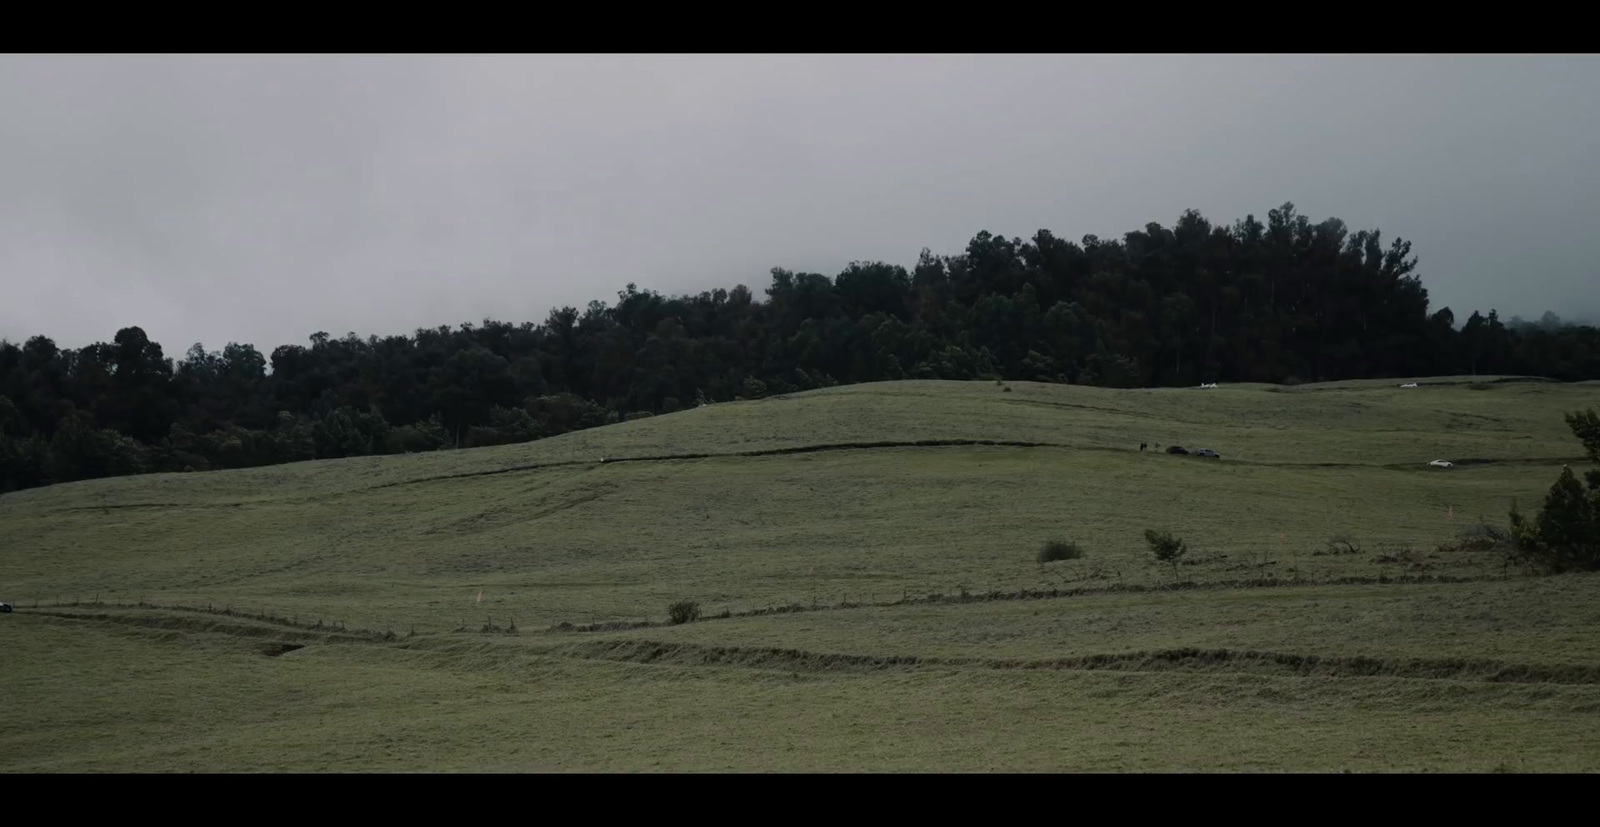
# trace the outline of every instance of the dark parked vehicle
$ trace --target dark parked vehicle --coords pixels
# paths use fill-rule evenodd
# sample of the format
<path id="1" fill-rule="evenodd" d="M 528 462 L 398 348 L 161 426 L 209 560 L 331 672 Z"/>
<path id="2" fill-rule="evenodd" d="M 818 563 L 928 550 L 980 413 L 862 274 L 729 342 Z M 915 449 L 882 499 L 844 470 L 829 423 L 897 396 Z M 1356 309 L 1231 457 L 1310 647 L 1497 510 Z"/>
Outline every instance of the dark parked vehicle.
<path id="1" fill-rule="evenodd" d="M 11 613 L 13 609 L 12 605 L 8 603 L 0 603 L 0 613 Z"/>
<path id="2" fill-rule="evenodd" d="M 1189 453 L 1184 447 L 1174 445 L 1167 448 L 1166 452 L 1170 454 L 1181 455 L 1186 455 Z"/>
<path id="3" fill-rule="evenodd" d="M 1194 452 L 1194 456 L 1213 458 L 1220 458 L 1220 454 L 1208 449 L 1202 449 Z"/>

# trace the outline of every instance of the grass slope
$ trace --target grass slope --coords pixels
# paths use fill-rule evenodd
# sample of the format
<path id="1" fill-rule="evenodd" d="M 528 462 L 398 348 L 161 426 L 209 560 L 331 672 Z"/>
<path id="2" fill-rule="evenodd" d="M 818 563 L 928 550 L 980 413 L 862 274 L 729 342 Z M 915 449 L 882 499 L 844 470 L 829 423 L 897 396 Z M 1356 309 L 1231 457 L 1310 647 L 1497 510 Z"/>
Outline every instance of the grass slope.
<path id="1" fill-rule="evenodd" d="M 517 770 L 1600 769 L 1600 577 L 1523 578 L 1493 554 L 1435 550 L 1481 514 L 1500 523 L 1512 496 L 1531 505 L 1578 450 L 1560 413 L 1600 402 L 1600 387 L 1529 382 L 1433 379 L 1414 390 L 1383 382 L 1123 391 L 1025 383 L 894 382 L 700 408 L 516 446 L 231 471 L 90 481 L 0 496 L 0 597 L 20 607 L 0 622 L 7 667 L 0 676 L 0 770 L 365 769 Z M 1178 575 L 1149 561 L 1140 533 L 1147 527 L 1172 529 L 1195 547 Z M 1086 559 L 1038 567 L 1033 552 L 1052 536 L 1082 542 Z M 712 618 L 685 626 L 661 626 L 668 602 L 698 599 Z M 1140 442 L 1215 448 L 1222 461 L 1138 452 Z M 1360 553 L 1325 554 L 1331 534 L 1353 534 Z M 553 631 L 560 624 L 600 624 L 610 631 Z M 479 634 L 514 620 L 519 634 Z"/>

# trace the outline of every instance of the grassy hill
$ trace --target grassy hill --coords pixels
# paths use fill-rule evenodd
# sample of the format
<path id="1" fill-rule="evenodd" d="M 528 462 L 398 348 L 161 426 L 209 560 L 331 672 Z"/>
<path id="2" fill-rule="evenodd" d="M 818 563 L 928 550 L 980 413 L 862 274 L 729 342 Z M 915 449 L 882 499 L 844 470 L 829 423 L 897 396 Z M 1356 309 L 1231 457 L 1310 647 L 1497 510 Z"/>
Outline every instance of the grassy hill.
<path id="1" fill-rule="evenodd" d="M 0 678 L 0 769 L 268 769 L 828 769 L 1600 769 L 1600 577 L 1531 578 L 1505 566 L 1498 552 L 1439 549 L 1481 520 L 1501 523 L 1512 498 L 1533 506 L 1564 463 L 1582 462 L 1561 412 L 1600 403 L 1600 386 L 1477 378 L 1282 386 L 1123 390 L 1025 383 L 901 382 L 851 386 L 713 406 L 501 448 L 80 482 L 0 496 L 0 598 L 19 607 L 0 621 L 7 666 Z M 1194 547 L 1176 574 L 1148 558 L 1143 529 L 1171 529 Z M 1035 551 L 1052 537 L 1080 542 L 1086 558 L 1038 566 Z M 1220 461 L 1138 450 L 1140 442 L 1218 450 Z M 702 622 L 665 626 L 668 604 L 698 600 Z M 1329 551 L 1333 535 L 1347 535 L 1358 550 Z"/>

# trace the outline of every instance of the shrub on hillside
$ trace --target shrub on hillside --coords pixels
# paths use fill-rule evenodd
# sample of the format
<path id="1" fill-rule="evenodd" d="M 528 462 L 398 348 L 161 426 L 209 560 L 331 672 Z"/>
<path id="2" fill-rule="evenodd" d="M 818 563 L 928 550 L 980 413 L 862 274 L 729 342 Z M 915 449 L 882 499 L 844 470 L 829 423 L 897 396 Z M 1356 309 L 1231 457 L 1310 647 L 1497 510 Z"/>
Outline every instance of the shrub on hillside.
<path id="1" fill-rule="evenodd" d="M 699 604 L 693 601 L 679 601 L 669 605 L 668 614 L 669 623 L 673 625 L 679 625 L 696 621 L 700 618 L 701 612 Z"/>
<path id="2" fill-rule="evenodd" d="M 1513 503 L 1510 516 L 1512 542 L 1523 557 L 1553 573 L 1575 570 L 1600 570 L 1600 472 L 1590 472 L 1587 492 L 1569 467 L 1564 469 L 1547 493 L 1541 511 L 1533 518 L 1526 518 Z"/>
<path id="3" fill-rule="evenodd" d="M 314 422 L 311 427 L 311 434 L 316 457 L 320 459 L 364 456 L 382 452 L 387 443 L 390 426 L 376 409 L 363 411 L 351 406 L 342 406 Z M 231 451 L 224 445 L 222 452 L 225 456 Z M 237 466 L 248 463 L 228 462 L 229 465 Z M 243 444 L 239 445 L 232 453 L 238 454 Z"/>
<path id="4" fill-rule="evenodd" d="M 1510 535 L 1505 529 L 1486 523 L 1465 527 L 1460 531 L 1456 540 L 1442 543 L 1437 547 L 1440 552 L 1479 552 L 1508 549 L 1512 546 Z"/>
<path id="5" fill-rule="evenodd" d="M 485 427 L 473 426 L 468 429 L 466 447 L 477 447 L 528 442 L 539 438 L 544 435 L 544 430 L 536 420 L 523 408 L 509 408 L 494 406 L 490 412 L 490 424 Z"/>
<path id="6" fill-rule="evenodd" d="M 1565 421 L 1583 446 L 1587 455 L 1591 462 L 1600 463 L 1600 414 L 1593 409 L 1574 412 L 1565 415 Z"/>
<path id="7" fill-rule="evenodd" d="M 571 393 L 557 393 L 527 399 L 523 407 L 533 420 L 539 424 L 541 436 L 549 436 L 601 426 L 617 421 L 615 411 Z"/>
<path id="8" fill-rule="evenodd" d="M 1151 530 L 1145 530 L 1144 536 L 1156 560 L 1171 565 L 1176 576 L 1179 559 L 1186 553 L 1187 547 L 1182 539 L 1173 536 L 1170 532 Z"/>
<path id="9" fill-rule="evenodd" d="M 1044 543 L 1037 555 L 1037 560 L 1039 564 L 1065 560 L 1081 559 L 1084 555 L 1083 549 L 1075 542 L 1063 540 L 1052 540 Z"/>
<path id="10" fill-rule="evenodd" d="M 1570 467 L 1563 467 L 1561 474 L 1546 494 L 1541 511 L 1531 519 L 1521 514 L 1514 502 L 1510 514 L 1510 537 L 1516 550 L 1523 558 L 1552 572 L 1575 570 L 1600 570 L 1600 470 L 1589 470 L 1582 484 Z M 1590 461 L 1600 462 L 1600 417 L 1593 409 L 1567 414 L 1566 422 L 1583 445 Z"/>
<path id="11" fill-rule="evenodd" d="M 426 452 L 443 449 L 450 446 L 451 440 L 442 423 L 440 416 L 436 413 L 411 425 L 394 428 L 389 432 L 386 443 L 388 453 Z"/>

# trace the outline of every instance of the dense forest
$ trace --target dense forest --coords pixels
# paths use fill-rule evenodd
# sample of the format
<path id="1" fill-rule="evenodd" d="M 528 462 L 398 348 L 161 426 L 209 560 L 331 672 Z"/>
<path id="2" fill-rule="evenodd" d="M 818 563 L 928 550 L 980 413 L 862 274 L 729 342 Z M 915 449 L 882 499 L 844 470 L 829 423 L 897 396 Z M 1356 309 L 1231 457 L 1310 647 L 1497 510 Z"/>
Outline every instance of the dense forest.
<path id="1" fill-rule="evenodd" d="M 1077 244 L 1041 230 L 1029 241 L 979 233 L 960 255 L 937 256 L 924 249 L 915 268 L 856 262 L 834 277 L 774 269 L 763 301 L 744 285 L 687 296 L 664 296 L 629 284 L 614 303 L 553 309 L 541 324 L 488 321 L 385 337 L 311 335 L 309 346 L 284 345 L 265 355 L 250 344 L 229 344 L 217 353 L 196 344 L 175 362 L 137 326 L 118 331 L 111 342 L 64 350 L 44 336 L 0 344 L 0 491 L 110 475 L 257 466 L 301 460 L 511 443 L 712 402 L 841 384 L 906 378 L 1027 380 L 1123 387 L 1464 374 L 1526 374 L 1568 380 L 1600 378 L 1600 330 L 1546 317 L 1538 323 L 1504 324 L 1494 311 L 1459 322 L 1449 308 L 1431 312 L 1409 243 L 1397 238 L 1385 248 L 1377 231 L 1350 232 L 1338 218 L 1314 223 L 1289 205 L 1221 227 L 1190 210 L 1170 228 L 1153 223 L 1116 241 L 1087 236 Z"/>

